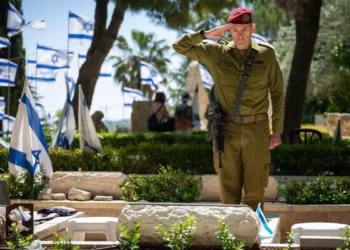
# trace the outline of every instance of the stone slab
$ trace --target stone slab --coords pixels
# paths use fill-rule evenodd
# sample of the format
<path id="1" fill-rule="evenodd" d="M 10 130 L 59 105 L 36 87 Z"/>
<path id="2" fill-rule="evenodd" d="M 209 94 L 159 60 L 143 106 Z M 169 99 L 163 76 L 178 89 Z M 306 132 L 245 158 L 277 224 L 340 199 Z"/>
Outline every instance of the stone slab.
<path id="1" fill-rule="evenodd" d="M 53 193 L 64 193 L 67 195 L 72 187 L 86 191 L 90 192 L 92 196 L 100 195 L 113 196 L 114 199 L 120 199 L 122 192 L 120 186 L 125 180 L 127 176 L 120 172 L 68 172 L 63 171 L 61 172 L 54 172 L 54 173 L 50 182 L 50 187 Z"/>
<path id="2" fill-rule="evenodd" d="M 133 230 L 135 222 L 140 222 L 140 231 L 141 235 L 140 244 L 163 244 L 161 237 L 155 237 L 156 228 L 161 223 L 166 231 L 170 231 L 174 223 L 186 220 L 190 216 L 194 215 L 196 218 L 196 229 L 192 237 L 192 244 L 196 246 L 218 246 L 219 243 L 216 237 L 216 232 L 218 231 L 219 219 L 223 218 L 231 233 L 235 236 L 237 241 L 244 241 L 247 246 L 251 247 L 255 244 L 260 244 L 259 234 L 260 230 L 260 222 L 255 212 L 246 206 L 237 206 L 219 205 L 205 206 L 189 204 L 172 204 L 162 205 L 158 203 L 154 204 L 144 203 L 146 204 L 135 204 L 125 206 L 117 222 L 124 225 L 128 231 Z M 120 233 L 118 228 L 118 235 Z"/>

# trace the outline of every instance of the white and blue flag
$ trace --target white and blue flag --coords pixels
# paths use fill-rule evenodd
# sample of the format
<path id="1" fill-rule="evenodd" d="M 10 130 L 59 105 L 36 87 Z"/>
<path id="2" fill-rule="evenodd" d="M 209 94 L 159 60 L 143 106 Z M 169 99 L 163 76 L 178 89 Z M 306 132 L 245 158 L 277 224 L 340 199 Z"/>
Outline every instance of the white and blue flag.
<path id="1" fill-rule="evenodd" d="M 44 173 L 48 178 L 52 177 L 53 170 L 45 138 L 40 121 L 39 117 L 35 109 L 35 103 L 29 88 L 29 84 L 25 84 L 21 99 L 17 113 L 10 144 L 9 157 L 9 172 L 16 175 L 18 172 L 27 171 L 33 176 L 43 168 Z"/>
<path id="2" fill-rule="evenodd" d="M 11 137 L 13 129 L 15 122 L 15 117 L 5 114 L 3 114 L 2 119 L 2 123 L 3 135 L 4 133 L 7 137 Z"/>
<path id="3" fill-rule="evenodd" d="M 26 75 L 29 83 L 32 84 L 35 82 L 42 82 L 51 83 L 55 83 L 56 79 L 57 72 L 53 70 L 44 68 L 41 68 L 37 69 L 36 64 L 36 60 L 32 60 L 28 59 L 27 61 L 26 68 Z"/>
<path id="4" fill-rule="evenodd" d="M 9 39 L 8 39 L 4 37 L 0 37 L 0 50 L 2 48 L 9 47 L 11 43 L 10 43 Z"/>
<path id="5" fill-rule="evenodd" d="M 260 221 L 263 226 L 263 227 L 266 231 L 267 232 L 269 233 L 267 234 L 273 235 L 273 232 L 268 223 L 265 216 L 264 215 L 261 209 L 261 206 L 259 202 L 258 207 L 256 210 L 256 213 L 259 218 Z"/>
<path id="6" fill-rule="evenodd" d="M 47 118 L 47 113 L 44 106 L 41 103 L 37 102 L 35 104 L 35 108 L 38 114 L 39 118 L 41 122 L 41 124 L 46 124 Z"/>
<path id="7" fill-rule="evenodd" d="M 140 64 L 141 84 L 144 85 L 151 85 L 152 90 L 154 90 L 158 89 L 158 85 L 163 81 L 163 77 L 160 74 L 156 67 L 151 64 L 144 61 L 141 61 Z"/>
<path id="8" fill-rule="evenodd" d="M 199 64 L 199 69 L 201 78 L 204 88 L 209 89 L 211 89 L 214 84 L 213 78 L 212 77 L 208 70 L 201 64 Z"/>
<path id="9" fill-rule="evenodd" d="M 88 19 L 78 14 L 71 11 L 69 11 L 69 33 L 68 35 L 69 39 L 81 39 L 92 40 L 93 36 L 94 28 L 94 21 Z"/>
<path id="10" fill-rule="evenodd" d="M 39 70 L 43 69 L 50 70 L 55 70 L 53 71 L 70 68 L 69 67 L 69 62 L 72 60 L 74 53 L 72 52 L 67 53 L 67 51 L 53 48 L 37 44 L 37 66 L 36 64 L 37 70 Z"/>
<path id="11" fill-rule="evenodd" d="M 111 79 L 113 75 L 113 72 L 112 65 L 106 62 L 104 62 L 101 66 L 100 72 L 99 74 L 99 78 L 103 78 L 106 79 L 110 78 Z M 87 56 L 83 54 L 78 54 L 78 61 L 79 67 L 80 69 L 82 65 L 86 60 Z"/>
<path id="12" fill-rule="evenodd" d="M 14 87 L 15 85 L 15 79 L 18 66 L 17 64 L 10 61 L 6 59 L 1 59 L 0 57 L 0 86 L 5 86 Z"/>
<path id="13" fill-rule="evenodd" d="M 80 138 L 80 148 L 82 152 L 97 152 L 103 149 L 102 148 L 102 147 L 95 128 L 94 124 L 90 115 L 88 106 L 85 99 L 81 86 L 80 84 L 79 87 L 79 97 L 78 118 L 79 122 L 78 123 Z"/>
<path id="14" fill-rule="evenodd" d="M 65 80 L 66 78 L 66 83 L 68 84 L 68 88 L 70 101 L 72 101 L 74 96 L 74 94 L 76 87 L 76 83 L 72 77 L 67 77 L 66 75 Z"/>
<path id="15" fill-rule="evenodd" d="M 256 33 L 252 33 L 251 38 L 257 42 L 264 42 L 268 43 L 267 39 L 264 37 Z"/>
<path id="16" fill-rule="evenodd" d="M 123 92 L 124 106 L 127 107 L 132 107 L 132 103 L 135 101 L 140 101 L 144 100 L 144 97 L 142 91 L 138 90 L 139 89 L 134 89 L 126 87 L 123 88 Z"/>
<path id="17" fill-rule="evenodd" d="M 26 22 L 22 15 L 19 12 L 10 2 L 9 4 L 7 22 L 7 31 L 8 37 L 11 37 L 18 34 L 18 33 L 22 32 L 23 29 L 27 27 L 31 27 L 37 29 L 44 29 L 46 28 L 46 24 L 44 20 L 42 19 L 38 19 L 30 22 Z"/>
<path id="18" fill-rule="evenodd" d="M 74 87 L 69 87 L 69 83 L 68 82 L 69 78 L 66 78 L 66 83 L 67 93 L 66 102 L 63 109 L 62 114 L 59 120 L 56 132 L 52 142 L 52 147 L 61 147 L 66 149 L 70 149 L 74 138 L 76 126 L 72 101 L 75 87 L 75 85 L 71 85 Z"/>
<path id="19" fill-rule="evenodd" d="M 6 104 L 5 100 L 5 97 L 0 96 L 0 119 L 2 119 L 3 115 L 4 117 Z"/>

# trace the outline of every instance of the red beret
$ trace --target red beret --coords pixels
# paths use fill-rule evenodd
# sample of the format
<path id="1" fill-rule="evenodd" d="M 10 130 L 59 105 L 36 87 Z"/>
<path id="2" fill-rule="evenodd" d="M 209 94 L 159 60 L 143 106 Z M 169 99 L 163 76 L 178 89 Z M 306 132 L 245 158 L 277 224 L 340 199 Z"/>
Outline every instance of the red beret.
<path id="1" fill-rule="evenodd" d="M 252 22 L 252 13 L 250 9 L 244 7 L 240 7 L 231 12 L 231 13 L 227 21 L 227 23 L 242 24 L 247 24 Z"/>

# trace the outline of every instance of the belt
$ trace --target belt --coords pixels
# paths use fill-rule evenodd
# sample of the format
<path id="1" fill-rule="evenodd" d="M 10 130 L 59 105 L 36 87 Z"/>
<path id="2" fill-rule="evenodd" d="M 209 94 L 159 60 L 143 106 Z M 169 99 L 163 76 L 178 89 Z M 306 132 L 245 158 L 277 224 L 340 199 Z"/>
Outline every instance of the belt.
<path id="1" fill-rule="evenodd" d="M 233 120 L 231 116 L 228 117 L 228 122 L 235 123 L 244 124 L 257 122 L 267 120 L 268 118 L 268 117 L 267 113 L 260 113 L 262 114 L 250 115 L 246 116 L 238 115 L 236 116 L 234 120 Z"/>

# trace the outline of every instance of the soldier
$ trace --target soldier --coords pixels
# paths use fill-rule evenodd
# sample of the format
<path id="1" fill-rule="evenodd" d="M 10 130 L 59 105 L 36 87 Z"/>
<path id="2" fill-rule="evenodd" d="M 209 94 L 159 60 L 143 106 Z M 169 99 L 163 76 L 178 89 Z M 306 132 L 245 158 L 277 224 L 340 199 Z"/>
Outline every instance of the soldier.
<path id="1" fill-rule="evenodd" d="M 284 105 L 283 81 L 281 71 L 272 45 L 252 40 L 251 36 L 255 29 L 255 25 L 252 21 L 252 12 L 247 8 L 237 8 L 230 15 L 226 24 L 206 31 L 202 30 L 191 34 L 187 34 L 173 44 L 174 51 L 206 64 L 210 71 L 214 80 L 215 95 L 227 118 L 223 126 L 224 136 L 224 153 L 220 158 L 214 151 L 214 165 L 219 178 L 221 202 L 225 204 L 240 204 L 241 200 L 242 188 L 244 187 L 245 194 L 244 203 L 249 206 L 255 211 L 260 202 L 263 208 L 263 201 L 264 190 L 268 183 L 270 163 L 270 151 L 281 143 L 281 135 L 283 127 Z M 205 39 L 220 39 L 227 31 L 230 32 L 233 41 L 225 43 L 215 43 L 201 42 Z M 273 112 L 272 117 L 272 134 L 270 129 L 267 112 L 269 107 L 268 92 L 270 92 Z"/>

